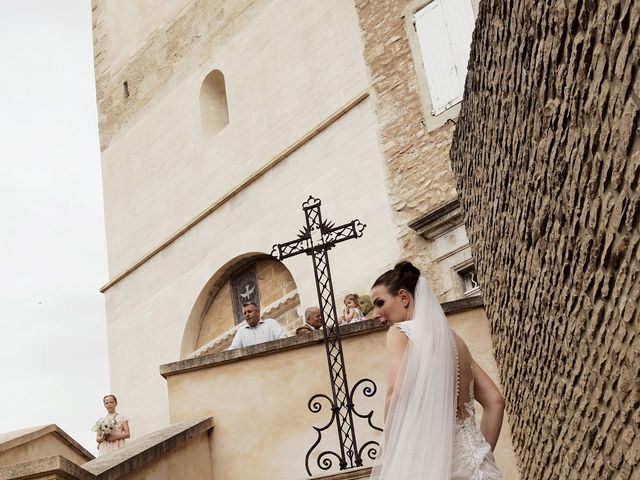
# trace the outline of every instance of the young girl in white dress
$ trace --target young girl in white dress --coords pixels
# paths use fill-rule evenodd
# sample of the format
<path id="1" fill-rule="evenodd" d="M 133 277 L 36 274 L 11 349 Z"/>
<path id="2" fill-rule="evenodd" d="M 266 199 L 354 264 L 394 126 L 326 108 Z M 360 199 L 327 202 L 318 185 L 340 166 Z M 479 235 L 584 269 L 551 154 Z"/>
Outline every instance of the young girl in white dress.
<path id="1" fill-rule="evenodd" d="M 358 294 L 347 294 L 344 300 L 345 308 L 344 308 L 340 323 L 341 324 L 353 323 L 364 320 L 364 316 L 360 308 L 360 300 Z"/>
<path id="2" fill-rule="evenodd" d="M 384 433 L 381 450 L 370 478 L 389 480 L 498 480 L 503 478 L 496 465 L 492 452 L 498 439 L 503 419 L 504 400 L 499 390 L 486 373 L 474 362 L 464 341 L 452 331 L 438 301 L 417 268 L 408 262 L 401 262 L 377 279 L 370 292 L 375 317 L 389 328 L 387 335 L 387 349 L 389 360 Z M 483 407 L 481 427 L 476 427 L 474 401 L 478 401 Z"/>
<path id="3" fill-rule="evenodd" d="M 114 420 L 116 424 L 111 433 L 107 434 L 102 432 L 96 432 L 96 440 L 98 443 L 98 456 L 101 456 L 112 451 L 119 449 L 125 445 L 125 440 L 130 437 L 128 418 L 125 416 L 116 412 L 117 400 L 114 394 L 108 394 L 103 399 L 104 406 L 107 411 L 107 415 L 102 418 L 109 418 Z"/>

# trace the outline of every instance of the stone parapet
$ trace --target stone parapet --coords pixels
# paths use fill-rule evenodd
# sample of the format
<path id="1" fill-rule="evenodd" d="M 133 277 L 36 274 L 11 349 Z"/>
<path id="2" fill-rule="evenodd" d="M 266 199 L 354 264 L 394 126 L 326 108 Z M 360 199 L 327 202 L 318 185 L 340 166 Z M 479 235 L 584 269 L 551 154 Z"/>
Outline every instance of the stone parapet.
<path id="1" fill-rule="evenodd" d="M 322 331 L 162 365 L 161 374 L 166 378 L 172 423 L 192 417 L 210 415 L 217 419 L 212 451 L 215 478 L 266 478 L 263 472 L 277 472 L 279 479 L 305 479 L 306 456 L 309 452 L 309 469 L 320 478 L 362 478 L 359 471 L 340 472 L 333 456 L 331 465 L 321 464 L 338 477 L 323 474 L 318 462 L 320 452 L 327 450 L 338 451 L 336 430 L 332 427 L 322 433 L 320 445 L 308 452 L 318 437 L 315 428 L 324 425 L 331 420 L 331 390 Z M 372 423 L 381 427 L 388 366 L 385 350 L 386 330 L 377 320 L 366 320 L 340 327 L 345 361 L 355 409 L 362 415 L 372 412 Z M 467 343 L 477 362 L 497 383 L 495 364 L 490 353 L 490 338 L 480 296 L 442 305 L 452 326 Z M 508 424 L 505 420 L 501 437 L 495 452 L 497 461 L 509 480 L 517 480 L 519 476 L 513 462 Z M 380 433 L 374 430 L 361 417 L 356 419 L 357 445 L 379 438 Z M 364 466 L 371 466 L 372 458 L 363 458 Z M 366 378 L 376 383 L 376 389 Z M 252 455 L 246 454 L 249 447 Z"/>
<path id="2" fill-rule="evenodd" d="M 214 477 L 222 479 L 244 478 L 249 479 L 275 478 L 284 479 L 305 479 L 305 458 L 317 435 L 313 427 L 326 424 L 333 414 L 326 396 L 332 396 L 325 349 L 321 331 L 309 335 L 290 338 L 182 361 L 162 366 L 161 371 L 167 382 L 171 421 L 178 422 L 193 416 L 211 415 L 216 417 L 216 431 L 212 445 Z M 384 352 L 385 330 L 373 321 L 363 321 L 343 327 L 343 351 L 351 390 L 362 378 L 369 378 L 378 385 L 377 395 L 367 396 L 363 390 L 372 386 L 369 382 L 361 383 L 353 394 L 354 407 L 364 415 L 373 410 L 372 423 L 381 426 L 386 369 Z M 309 456 L 309 468 L 314 475 L 322 472 L 317 463 L 318 455 L 325 450 L 339 451 L 336 428 L 331 428 L 322 434 L 322 442 Z M 363 420 L 358 422 L 357 431 L 359 445 L 380 435 Z M 316 412 L 309 410 L 309 399 L 316 394 L 323 394 L 316 402 L 322 405 Z M 334 473 L 340 469 L 333 456 L 330 465 L 322 465 Z M 365 465 L 372 460 L 366 457 Z"/>
<path id="3" fill-rule="evenodd" d="M 324 338 L 321 330 L 304 335 L 294 336 L 279 340 L 257 344 L 252 346 L 206 354 L 208 348 L 213 348 L 219 344 L 206 345 L 194 353 L 192 357 L 179 361 L 161 365 L 160 370 L 161 375 L 166 378 L 171 375 L 197 369 L 206 368 L 245 359 L 297 348 L 301 348 L 311 344 L 322 343 Z M 385 330 L 378 320 L 373 319 L 340 326 L 342 337 L 346 338 L 357 335 L 366 334 L 374 331 Z M 470 309 L 482 307 L 483 303 L 481 295 L 459 300 L 441 303 L 441 306 L 446 315 Z M 231 332 L 235 332 L 237 326 Z"/>
<path id="4" fill-rule="evenodd" d="M 43 480 L 95 480 L 96 477 L 79 466 L 63 457 L 57 455 L 22 463 L 0 467 L 0 480 L 20 480 L 24 479 Z"/>
<path id="5" fill-rule="evenodd" d="M 304 347 L 310 344 L 322 343 L 324 338 L 321 330 L 304 335 L 300 335 L 246 347 L 209 354 L 161 365 L 160 370 L 161 375 L 166 378 L 173 375 L 204 368 L 208 368 L 238 361 Z M 346 338 L 385 329 L 377 320 L 367 320 L 360 322 L 341 326 L 341 336 Z"/>
<path id="6" fill-rule="evenodd" d="M 422 215 L 410 223 L 409 227 L 425 238 L 432 240 L 441 234 L 456 227 L 463 222 L 463 218 L 459 200 L 456 198 L 446 202 Z"/>

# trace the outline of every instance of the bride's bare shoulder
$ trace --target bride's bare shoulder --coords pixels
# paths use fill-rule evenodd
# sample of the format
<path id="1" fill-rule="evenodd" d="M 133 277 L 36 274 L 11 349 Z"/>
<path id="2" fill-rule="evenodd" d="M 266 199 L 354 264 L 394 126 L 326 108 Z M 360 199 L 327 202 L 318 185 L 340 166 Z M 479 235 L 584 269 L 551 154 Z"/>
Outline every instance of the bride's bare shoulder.
<path id="1" fill-rule="evenodd" d="M 393 337 L 401 335 L 404 335 L 403 331 L 398 324 L 392 324 L 387 330 L 387 338 Z"/>
<path id="2" fill-rule="evenodd" d="M 404 348 L 408 340 L 406 333 L 403 330 L 398 324 L 393 324 L 395 325 L 390 326 L 387 332 L 386 340 L 387 348 L 389 349 Z"/>

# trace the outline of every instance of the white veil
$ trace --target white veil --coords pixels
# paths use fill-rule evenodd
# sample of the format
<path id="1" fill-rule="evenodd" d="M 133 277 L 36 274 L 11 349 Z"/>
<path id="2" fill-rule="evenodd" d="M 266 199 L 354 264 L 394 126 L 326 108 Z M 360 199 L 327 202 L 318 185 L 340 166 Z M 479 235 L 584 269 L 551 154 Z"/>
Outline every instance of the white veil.
<path id="1" fill-rule="evenodd" d="M 451 476 L 455 413 L 457 370 L 454 340 L 446 318 L 440 304 L 422 276 L 417 284 L 414 296 L 415 308 L 409 339 L 395 385 L 384 428 L 384 437 L 381 443 L 381 450 L 370 478 L 384 480 L 446 480 Z"/>

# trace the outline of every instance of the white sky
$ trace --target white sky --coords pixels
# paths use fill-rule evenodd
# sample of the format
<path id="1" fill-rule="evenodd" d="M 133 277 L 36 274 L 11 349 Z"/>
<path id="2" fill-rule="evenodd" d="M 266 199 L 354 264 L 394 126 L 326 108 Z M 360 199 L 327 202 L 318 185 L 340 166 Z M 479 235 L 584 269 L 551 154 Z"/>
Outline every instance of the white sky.
<path id="1" fill-rule="evenodd" d="M 104 301 L 97 289 L 107 281 L 106 254 L 94 81 L 90 0 L 0 0 L 0 402 L 0 433 L 32 426 L 55 423 L 95 454 L 91 425 L 104 411 L 100 400 L 109 389 Z"/>

